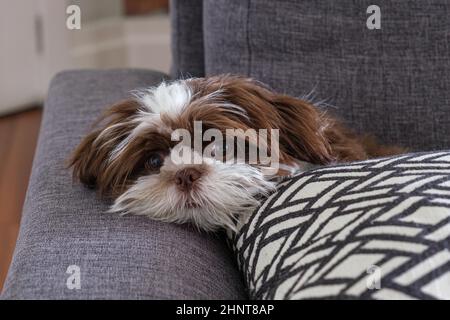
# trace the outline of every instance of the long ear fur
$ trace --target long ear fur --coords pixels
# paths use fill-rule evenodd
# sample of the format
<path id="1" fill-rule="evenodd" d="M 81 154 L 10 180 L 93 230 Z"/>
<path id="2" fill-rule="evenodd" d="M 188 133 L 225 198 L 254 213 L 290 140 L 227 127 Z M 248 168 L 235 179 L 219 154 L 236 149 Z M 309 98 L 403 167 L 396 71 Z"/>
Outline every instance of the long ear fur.
<path id="1" fill-rule="evenodd" d="M 330 144 L 325 134 L 327 126 L 326 118 L 312 105 L 304 101 L 285 95 L 277 94 L 257 81 L 244 77 L 228 75 L 222 75 L 203 79 L 198 79 L 195 85 L 206 93 L 219 91 L 224 99 L 229 102 L 244 108 L 249 118 L 240 120 L 252 129 L 280 129 L 280 162 L 288 163 L 296 159 L 318 164 L 326 164 L 334 160 Z"/>
<path id="2" fill-rule="evenodd" d="M 125 100 L 114 105 L 105 112 L 94 125 L 100 128 L 94 130 L 84 138 L 76 148 L 69 159 L 68 166 L 73 168 L 73 178 L 90 187 L 99 187 L 100 192 L 103 194 L 112 189 L 114 183 L 111 171 L 115 169 L 109 165 L 109 158 L 112 150 L 123 139 L 128 135 L 135 125 L 130 122 L 131 118 L 136 112 L 139 106 L 137 101 L 131 99 Z"/>
<path id="3" fill-rule="evenodd" d="M 287 96 L 278 95 L 275 99 L 275 103 L 283 121 L 284 133 L 280 138 L 280 144 L 285 144 L 293 155 L 300 159 L 303 153 L 312 163 L 325 164 L 332 162 L 344 162 L 362 160 L 375 157 L 388 156 L 403 153 L 406 149 L 395 146 L 386 146 L 379 144 L 373 136 L 363 135 L 358 135 L 335 118 L 331 117 L 318 109 L 309 103 L 295 98 Z"/>
<path id="4" fill-rule="evenodd" d="M 295 159 L 317 164 L 328 164 L 334 162 L 340 162 L 366 159 L 374 155 L 381 155 L 399 153 L 401 149 L 397 147 L 387 151 L 387 147 L 376 144 L 369 145 L 365 139 L 343 125 L 335 118 L 322 111 L 312 104 L 306 101 L 286 95 L 276 93 L 261 83 L 252 79 L 239 76 L 223 75 L 198 80 L 195 84 L 198 88 L 202 88 L 205 94 L 219 90 L 226 100 L 245 109 L 249 119 L 240 120 L 251 128 L 259 129 L 264 128 L 280 129 L 280 162 L 288 164 Z"/>
<path id="5" fill-rule="evenodd" d="M 326 131 L 328 124 L 328 119 L 323 116 L 314 106 L 304 101 L 288 96 L 275 94 L 272 102 L 276 109 L 281 119 L 280 128 L 280 145 L 284 146 L 287 153 L 294 158 L 318 164 L 326 164 L 335 160 L 332 154 L 332 150 L 329 142 L 326 136 Z"/>

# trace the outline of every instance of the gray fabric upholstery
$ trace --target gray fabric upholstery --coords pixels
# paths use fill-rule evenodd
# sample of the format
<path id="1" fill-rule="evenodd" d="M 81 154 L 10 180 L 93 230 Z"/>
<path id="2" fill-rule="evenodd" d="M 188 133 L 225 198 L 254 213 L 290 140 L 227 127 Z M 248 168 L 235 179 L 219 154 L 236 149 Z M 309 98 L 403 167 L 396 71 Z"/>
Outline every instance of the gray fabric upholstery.
<path id="1" fill-rule="evenodd" d="M 172 56 L 173 60 L 171 72 L 172 77 L 176 78 L 180 77 L 184 78 L 189 77 L 202 77 L 204 73 L 203 35 L 203 14 L 202 10 L 203 0 L 195 0 L 183 1 L 171 0 L 170 3 L 172 32 Z"/>
<path id="2" fill-rule="evenodd" d="M 103 108 L 127 96 L 130 89 L 154 85 L 162 80 L 164 75 L 160 73 L 138 70 L 115 70 L 111 71 L 73 71 L 60 74 L 54 78 L 49 93 L 22 219 L 20 232 L 13 260 L 4 288 L 2 299 L 120 299 L 169 298 L 186 299 L 201 298 L 232 299 L 245 297 L 241 280 L 228 249 L 219 235 L 201 234 L 187 227 L 155 222 L 143 217 L 130 216 L 124 217 L 106 213 L 108 203 L 98 199 L 95 192 L 73 182 L 64 162 L 73 148 L 87 132 L 95 119 Z M 66 287 L 67 269 L 71 265 L 79 265 L 81 273 L 81 290 L 70 290 Z"/>
<path id="3" fill-rule="evenodd" d="M 357 130 L 374 133 L 386 143 L 396 143 L 417 150 L 441 149 L 450 147 L 450 61 L 448 39 L 450 4 L 448 0 L 409 1 L 401 0 L 382 0 L 375 2 L 381 9 L 381 30 L 368 30 L 366 26 L 367 15 L 366 10 L 374 1 L 364 0 L 360 1 L 348 0 L 337 1 L 323 0 L 204 0 L 203 11 L 205 70 L 206 75 L 225 73 L 245 74 L 267 83 L 276 90 L 297 96 L 307 93 L 314 89 L 317 101 L 324 99 L 338 109 L 330 108 L 330 112 L 336 112 Z"/>
<path id="4" fill-rule="evenodd" d="M 173 35 L 172 47 L 173 59 L 172 75 L 179 77 L 232 73 L 248 75 L 267 83 L 279 91 L 298 96 L 315 89 L 316 100 L 324 99 L 339 108 L 334 110 L 356 129 L 377 134 L 385 143 L 396 143 L 422 150 L 450 147 L 450 91 L 448 39 L 450 4 L 447 0 L 414 1 L 410 0 L 377 0 L 382 12 L 382 29 L 371 31 L 366 28 L 366 9 L 372 1 L 336 0 L 171 0 Z M 104 213 L 108 204 L 100 201 L 93 192 L 71 181 L 69 171 L 64 168 L 64 159 L 85 133 L 102 108 L 124 97 L 129 90 L 154 84 L 162 79 L 163 74 L 137 70 L 79 71 L 60 74 L 54 80 L 50 90 L 15 254 L 2 295 L 3 299 L 22 298 L 245 298 L 240 276 L 221 237 L 196 233 L 187 227 L 159 223 L 140 217 L 120 217 Z M 66 268 L 74 264 L 81 268 L 81 290 L 68 290 Z"/>

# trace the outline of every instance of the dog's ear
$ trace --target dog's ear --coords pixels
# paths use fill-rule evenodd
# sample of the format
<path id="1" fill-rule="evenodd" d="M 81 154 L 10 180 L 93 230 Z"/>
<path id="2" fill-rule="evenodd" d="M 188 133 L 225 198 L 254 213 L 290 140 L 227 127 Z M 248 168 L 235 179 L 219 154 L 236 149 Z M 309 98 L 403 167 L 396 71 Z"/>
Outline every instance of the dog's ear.
<path id="1" fill-rule="evenodd" d="M 330 123 L 323 113 L 310 103 L 290 96 L 276 93 L 258 81 L 243 77 L 226 75 L 211 78 L 217 83 L 219 88 L 229 101 L 244 108 L 249 119 L 242 119 L 249 127 L 257 129 L 279 129 L 280 161 L 287 163 L 296 159 L 316 164 L 326 164 L 333 161 L 332 150 L 326 135 L 327 127 Z"/>
<path id="2" fill-rule="evenodd" d="M 313 105 L 305 101 L 290 96 L 274 94 L 272 102 L 278 113 L 280 121 L 279 125 L 280 133 L 280 145 L 288 155 L 294 158 L 316 164 L 326 164 L 333 161 L 332 150 L 326 135 L 327 127 L 329 123 L 328 119 Z"/>
<path id="3" fill-rule="evenodd" d="M 130 121 L 140 106 L 137 101 L 130 99 L 119 102 L 108 109 L 97 121 L 94 125 L 95 129 L 84 138 L 76 148 L 68 160 L 68 166 L 73 168 L 73 178 L 90 187 L 98 187 L 101 193 L 103 194 L 110 189 L 113 182 L 113 178 L 111 173 L 112 169 L 110 162 L 111 152 L 131 131 L 135 125 Z"/>

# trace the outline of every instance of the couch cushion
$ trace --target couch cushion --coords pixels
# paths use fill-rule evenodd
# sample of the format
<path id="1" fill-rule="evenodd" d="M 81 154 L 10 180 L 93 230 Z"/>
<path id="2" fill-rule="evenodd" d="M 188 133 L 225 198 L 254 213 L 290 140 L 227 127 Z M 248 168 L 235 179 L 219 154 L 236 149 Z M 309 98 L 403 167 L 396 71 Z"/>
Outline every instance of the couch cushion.
<path id="1" fill-rule="evenodd" d="M 282 183 L 278 192 L 272 195 L 241 229 L 234 241 L 240 267 L 245 277 L 251 299 L 312 299 L 316 298 L 339 299 L 450 299 L 450 151 L 445 152 L 412 154 L 327 167 L 305 172 Z"/>
<path id="2" fill-rule="evenodd" d="M 22 222 L 15 252 L 2 295 L 3 299 L 154 299 L 162 298 L 197 299 L 232 299 L 245 297 L 241 279 L 230 253 L 220 236 L 201 234 L 188 227 L 156 222 L 144 217 L 131 216 L 123 217 L 106 213 L 109 203 L 99 200 L 94 191 L 72 182 L 70 171 L 65 168 L 65 161 L 71 151 L 89 129 L 95 119 L 105 107 L 128 96 L 129 90 L 157 84 L 165 76 L 160 73 L 138 70 L 114 70 L 110 71 L 74 71 L 61 73 L 53 79 L 45 107 L 44 117 L 23 213 Z M 77 289 L 79 271 L 81 289 Z"/>
<path id="3" fill-rule="evenodd" d="M 336 112 L 357 130 L 374 133 L 386 143 L 395 143 L 421 151 L 441 149 L 450 147 L 450 58 L 448 47 L 450 22 L 450 2 L 446 0 L 417 1 L 411 0 L 382 0 L 375 2 L 381 8 L 381 30 L 369 30 L 366 26 L 366 21 L 369 16 L 366 11 L 373 1 L 285 0 L 276 1 L 268 0 L 205 0 L 203 6 L 205 74 L 234 73 L 248 75 L 267 83 L 275 89 L 296 96 L 301 96 L 314 90 L 315 100 L 324 100 L 338 109 L 328 108 L 330 112 Z"/>

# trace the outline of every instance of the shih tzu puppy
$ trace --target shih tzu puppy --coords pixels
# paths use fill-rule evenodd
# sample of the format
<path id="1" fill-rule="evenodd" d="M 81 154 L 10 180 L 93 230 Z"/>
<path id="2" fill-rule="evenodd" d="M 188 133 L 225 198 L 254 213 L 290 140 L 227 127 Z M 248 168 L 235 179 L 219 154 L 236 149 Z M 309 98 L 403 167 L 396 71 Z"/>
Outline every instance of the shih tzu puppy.
<path id="1" fill-rule="evenodd" d="M 211 231 L 221 228 L 235 229 L 236 221 L 244 219 L 253 212 L 263 198 L 275 190 L 277 178 L 293 174 L 309 164 L 322 165 L 401 153 L 399 148 L 378 145 L 373 139 L 356 135 L 322 110 L 313 103 L 275 92 L 255 80 L 238 76 L 222 75 L 206 78 L 196 78 L 163 83 L 156 87 L 139 91 L 132 98 L 118 103 L 106 111 L 92 132 L 85 137 L 76 149 L 70 159 L 74 177 L 86 185 L 98 189 L 101 195 L 114 199 L 111 211 L 126 214 L 144 215 L 160 221 L 179 223 L 191 223 L 203 230 Z M 199 129 L 201 133 L 200 143 L 192 143 L 192 137 L 199 136 Z M 208 137 L 204 137 L 209 130 L 216 130 Z M 257 152 L 254 157 L 247 148 Z M 231 131 L 234 135 L 233 139 L 228 139 Z"/>

